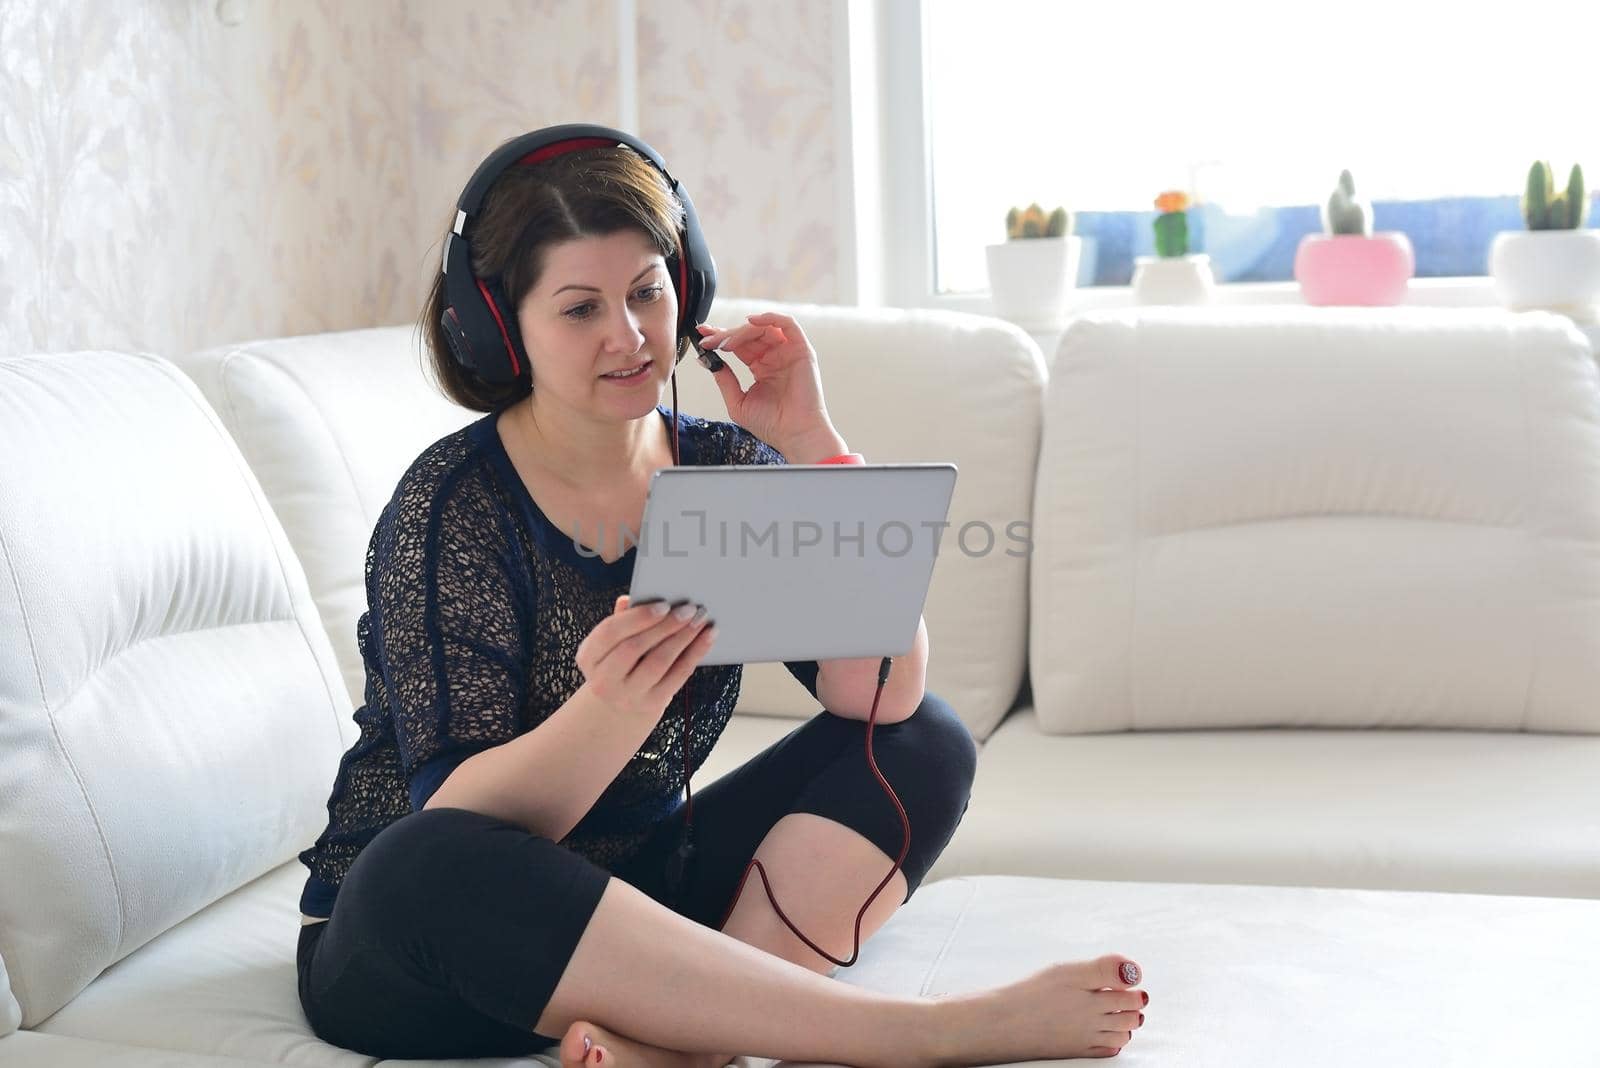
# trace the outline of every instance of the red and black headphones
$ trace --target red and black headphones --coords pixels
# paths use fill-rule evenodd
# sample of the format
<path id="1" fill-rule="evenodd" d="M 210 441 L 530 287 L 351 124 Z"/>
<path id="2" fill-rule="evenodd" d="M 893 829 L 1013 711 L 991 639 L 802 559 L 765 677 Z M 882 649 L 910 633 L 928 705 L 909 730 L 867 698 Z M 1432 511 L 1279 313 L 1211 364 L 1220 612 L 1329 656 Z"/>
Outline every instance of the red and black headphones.
<path id="1" fill-rule="evenodd" d="M 526 133 L 500 146 L 479 165 L 459 198 L 452 232 L 446 236 L 442 258 L 447 304 L 440 319 L 453 356 L 459 364 L 486 382 L 500 384 L 529 380 L 530 366 L 520 334 L 515 306 L 508 298 L 498 277 L 478 278 L 472 270 L 469 232 L 490 188 L 503 172 L 514 166 L 531 165 L 564 153 L 588 148 L 627 147 L 636 152 L 660 172 L 685 211 L 678 251 L 666 259 L 666 267 L 675 288 L 679 310 L 675 348 L 687 336 L 699 352 L 697 326 L 707 319 L 717 287 L 715 266 L 690 197 L 667 170 L 659 154 L 645 142 L 625 132 L 594 124 L 563 124 Z"/>

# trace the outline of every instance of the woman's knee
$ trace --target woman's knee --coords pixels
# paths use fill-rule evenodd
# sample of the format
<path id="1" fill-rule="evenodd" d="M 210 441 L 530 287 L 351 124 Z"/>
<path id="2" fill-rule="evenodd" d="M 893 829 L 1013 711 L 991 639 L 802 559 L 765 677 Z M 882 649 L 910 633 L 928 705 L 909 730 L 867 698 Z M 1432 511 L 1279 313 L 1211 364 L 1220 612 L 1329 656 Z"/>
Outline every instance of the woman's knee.
<path id="1" fill-rule="evenodd" d="M 959 794 L 964 802 L 969 793 L 975 777 L 978 747 L 969 729 L 946 700 L 930 692 L 925 692 L 923 699 L 912 715 L 894 726 L 902 729 L 908 747 L 912 747 L 937 770 L 939 780 Z"/>
<path id="2" fill-rule="evenodd" d="M 911 717 L 894 726 L 904 729 L 905 746 L 897 755 L 894 772 L 885 770 L 911 820 L 914 829 L 912 862 L 907 874 L 914 886 L 950 841 L 968 809 L 976 768 L 977 746 L 968 728 L 947 701 L 929 692 Z"/>
<path id="3" fill-rule="evenodd" d="M 928 693 L 911 717 L 874 731 L 873 759 L 898 799 L 914 829 L 914 837 L 937 850 L 951 837 L 967 810 L 976 769 L 977 746 L 969 730 L 947 701 Z M 884 799 L 878 778 L 852 761 L 850 782 L 829 784 L 837 796 L 825 800 L 830 790 L 822 785 L 808 801 L 823 814 L 850 824 L 855 820 L 859 831 L 881 844 L 902 839 L 902 825 L 896 810 Z"/>

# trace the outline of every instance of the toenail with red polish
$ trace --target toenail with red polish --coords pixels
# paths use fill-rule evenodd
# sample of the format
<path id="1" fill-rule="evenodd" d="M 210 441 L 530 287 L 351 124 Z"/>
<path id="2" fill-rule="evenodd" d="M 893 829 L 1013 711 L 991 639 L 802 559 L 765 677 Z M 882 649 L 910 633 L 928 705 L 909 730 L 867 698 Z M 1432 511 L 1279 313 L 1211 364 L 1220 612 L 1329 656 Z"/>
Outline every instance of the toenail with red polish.
<path id="1" fill-rule="evenodd" d="M 1137 984 L 1140 979 L 1140 971 L 1137 965 L 1132 962 L 1124 962 L 1120 967 L 1120 975 L 1124 983 L 1131 986 Z"/>

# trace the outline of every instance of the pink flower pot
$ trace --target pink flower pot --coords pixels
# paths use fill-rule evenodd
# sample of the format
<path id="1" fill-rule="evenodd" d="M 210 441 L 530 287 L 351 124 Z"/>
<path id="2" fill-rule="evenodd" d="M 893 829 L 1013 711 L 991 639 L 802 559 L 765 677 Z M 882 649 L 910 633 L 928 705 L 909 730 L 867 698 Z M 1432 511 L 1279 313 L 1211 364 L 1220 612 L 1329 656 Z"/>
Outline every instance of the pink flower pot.
<path id="1" fill-rule="evenodd" d="M 1394 305 L 1404 302 L 1408 282 L 1414 273 L 1414 252 L 1404 232 L 1380 232 L 1372 236 L 1308 234 L 1299 243 L 1294 264 L 1294 276 L 1300 284 L 1305 301 L 1312 305 Z"/>

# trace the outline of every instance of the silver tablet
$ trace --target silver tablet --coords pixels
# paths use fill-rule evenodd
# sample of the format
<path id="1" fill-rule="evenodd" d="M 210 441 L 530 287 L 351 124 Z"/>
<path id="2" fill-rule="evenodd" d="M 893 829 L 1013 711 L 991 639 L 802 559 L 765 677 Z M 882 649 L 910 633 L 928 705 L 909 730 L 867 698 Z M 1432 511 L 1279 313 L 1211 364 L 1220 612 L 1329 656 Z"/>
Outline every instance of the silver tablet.
<path id="1" fill-rule="evenodd" d="M 945 528 L 958 468 L 950 462 L 858 465 L 744 465 L 668 467 L 657 471 L 652 479 L 638 539 L 629 604 L 661 599 L 705 604 L 718 634 L 702 665 L 904 655 L 912 647 Z"/>

